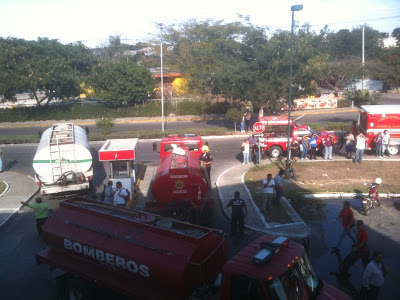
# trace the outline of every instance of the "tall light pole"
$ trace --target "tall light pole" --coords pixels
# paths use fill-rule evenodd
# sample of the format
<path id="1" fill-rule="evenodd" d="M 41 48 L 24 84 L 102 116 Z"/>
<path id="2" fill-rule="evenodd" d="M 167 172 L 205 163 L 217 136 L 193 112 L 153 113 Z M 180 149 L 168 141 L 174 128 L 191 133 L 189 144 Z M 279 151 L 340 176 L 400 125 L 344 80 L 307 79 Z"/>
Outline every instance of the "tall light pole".
<path id="1" fill-rule="evenodd" d="M 162 132 L 164 132 L 164 98 L 163 79 L 163 23 L 159 23 L 157 24 L 160 29 L 161 35 L 160 51 L 161 63 L 161 107 L 162 113 L 161 111 L 162 117 Z"/>
<path id="2" fill-rule="evenodd" d="M 290 72 L 289 89 L 288 110 L 288 123 L 287 134 L 288 138 L 287 143 L 287 150 L 286 171 L 286 175 L 288 179 L 290 175 L 290 133 L 291 129 L 290 120 L 291 105 L 292 95 L 292 77 L 293 55 L 293 43 L 294 21 L 294 12 L 296 11 L 300 11 L 303 9 L 303 5 L 294 5 L 292 6 L 291 7 L 292 15 L 291 36 L 291 40 L 290 61 Z"/>

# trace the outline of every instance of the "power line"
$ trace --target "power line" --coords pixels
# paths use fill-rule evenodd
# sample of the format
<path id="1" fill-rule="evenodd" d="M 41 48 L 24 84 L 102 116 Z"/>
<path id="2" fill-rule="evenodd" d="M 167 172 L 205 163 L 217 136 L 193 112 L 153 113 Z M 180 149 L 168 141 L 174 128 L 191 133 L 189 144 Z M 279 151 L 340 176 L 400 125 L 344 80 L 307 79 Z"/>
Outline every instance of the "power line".
<path id="1" fill-rule="evenodd" d="M 394 16 L 390 17 L 386 17 L 370 19 L 367 19 L 355 21 L 339 22 L 328 23 L 324 24 L 309 24 L 312 26 L 319 26 L 330 25 L 347 24 L 353 23 L 366 22 L 381 20 L 392 19 L 396 18 L 400 18 L 400 16 Z"/>

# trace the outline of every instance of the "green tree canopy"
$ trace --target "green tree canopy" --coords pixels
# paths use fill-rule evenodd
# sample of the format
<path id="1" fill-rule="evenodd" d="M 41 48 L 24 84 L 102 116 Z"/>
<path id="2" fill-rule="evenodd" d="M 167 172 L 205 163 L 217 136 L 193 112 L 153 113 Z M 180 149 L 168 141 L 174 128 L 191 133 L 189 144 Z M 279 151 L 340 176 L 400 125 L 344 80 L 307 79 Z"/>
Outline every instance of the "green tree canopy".
<path id="1" fill-rule="evenodd" d="M 45 101 L 47 105 L 50 101 L 56 97 L 65 98 L 79 95 L 80 91 L 80 85 L 89 74 L 95 62 L 95 59 L 90 50 L 80 43 L 64 45 L 55 40 L 50 40 L 46 38 L 40 38 L 36 41 L 27 41 L 22 39 L 10 38 L 4 39 L 0 37 L 0 90 L 6 100 L 13 100 L 14 95 L 21 92 L 30 91 L 33 98 L 36 99 L 38 105 Z"/>
<path id="2" fill-rule="evenodd" d="M 128 62 L 122 61 L 117 63 L 109 62 L 102 66 L 98 71 L 92 83 L 96 95 L 102 102 L 120 104 L 125 103 L 131 105 L 138 101 L 147 99 L 149 94 L 152 94 L 156 86 L 155 80 L 148 69 L 142 67 L 133 62 Z"/>

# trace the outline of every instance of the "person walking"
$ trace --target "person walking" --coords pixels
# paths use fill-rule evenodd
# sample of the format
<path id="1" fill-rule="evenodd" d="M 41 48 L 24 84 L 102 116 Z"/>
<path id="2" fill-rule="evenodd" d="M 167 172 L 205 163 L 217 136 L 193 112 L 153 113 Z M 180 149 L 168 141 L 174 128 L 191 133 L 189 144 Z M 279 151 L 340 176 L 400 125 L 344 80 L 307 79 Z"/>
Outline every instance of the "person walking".
<path id="1" fill-rule="evenodd" d="M 241 146 L 242 150 L 243 158 L 242 164 L 249 164 L 249 160 L 250 148 L 249 140 L 247 139 L 245 139 Z"/>
<path id="2" fill-rule="evenodd" d="M 119 180 L 116 184 L 116 189 L 114 193 L 115 197 L 115 204 L 118 206 L 122 207 L 126 207 L 126 202 L 128 202 L 129 201 L 128 196 L 128 194 L 125 188 L 122 187 L 122 184 Z"/>
<path id="3" fill-rule="evenodd" d="M 236 235 L 237 227 L 238 225 L 239 227 L 239 234 L 241 238 L 243 237 L 244 233 L 244 220 L 247 215 L 247 207 L 245 201 L 241 198 L 240 197 L 240 192 L 235 190 L 234 194 L 234 198 L 231 200 L 229 202 L 226 206 L 226 208 L 232 207 L 231 222 L 231 231 L 230 235 L 232 236 Z"/>
<path id="4" fill-rule="evenodd" d="M 318 137 L 316 134 L 312 134 L 312 136 L 309 140 L 308 142 L 309 144 L 309 158 L 310 160 L 315 159 L 315 160 L 317 159 L 316 156 L 317 141 Z"/>
<path id="5" fill-rule="evenodd" d="M 213 157 L 212 156 L 209 152 L 209 147 L 206 145 L 205 145 L 201 147 L 203 152 L 202 155 L 200 157 L 200 161 L 201 161 L 203 166 L 205 169 L 205 171 L 208 183 L 207 181 L 207 183 L 210 188 L 211 186 L 211 165 L 213 161 Z"/>
<path id="6" fill-rule="evenodd" d="M 283 195 L 283 179 L 282 177 L 285 172 L 285 170 L 281 169 L 278 174 L 277 173 L 274 180 L 275 182 L 275 204 L 273 205 L 277 206 L 279 205 L 279 201 L 280 199 Z"/>
<path id="7" fill-rule="evenodd" d="M 104 203 L 111 204 L 111 206 L 114 202 L 114 196 L 115 192 L 112 187 L 113 185 L 113 181 L 109 180 L 107 185 L 104 189 Z"/>
<path id="8" fill-rule="evenodd" d="M 36 220 L 36 225 L 39 235 L 42 235 L 42 228 L 46 221 L 48 217 L 48 212 L 50 209 L 49 205 L 46 203 L 44 203 L 41 197 L 37 197 L 39 198 L 36 198 L 36 203 L 32 203 L 32 204 L 25 202 L 20 202 L 25 206 L 27 206 L 33 209 L 35 214 Z"/>
<path id="9" fill-rule="evenodd" d="M 327 159 L 331 160 L 332 158 L 332 153 L 333 145 L 332 138 L 330 134 L 328 134 L 327 137 L 322 140 L 322 142 L 325 148 L 324 149 L 324 159 L 327 160 Z"/>
<path id="10" fill-rule="evenodd" d="M 2 149 L 0 149 L 0 172 L 3 172 L 2 161 L 2 160 L 4 156 L 3 151 L 2 153 Z"/>
<path id="11" fill-rule="evenodd" d="M 356 150 L 355 157 L 353 161 L 353 163 L 359 162 L 360 164 L 362 161 L 362 159 L 366 145 L 366 139 L 362 132 L 356 138 Z"/>
<path id="12" fill-rule="evenodd" d="M 390 158 L 391 156 L 391 155 L 389 151 L 390 137 L 390 133 L 389 135 L 388 130 L 384 130 L 383 132 L 382 139 L 382 150 L 383 156 L 382 154 L 383 158 L 387 149 L 387 154 Z"/>
<path id="13" fill-rule="evenodd" d="M 305 159 L 309 159 L 308 158 L 307 156 L 308 152 L 310 146 L 308 140 L 309 140 L 309 136 L 308 135 L 304 135 L 306 136 L 303 136 L 301 141 L 302 147 L 301 160 Z"/>
<path id="14" fill-rule="evenodd" d="M 341 273 L 348 276 L 348 271 L 352 265 L 360 259 L 361 259 L 363 264 L 364 268 L 366 267 L 369 261 L 368 257 L 369 255 L 368 240 L 368 234 L 364 227 L 364 223 L 361 219 L 356 221 L 358 230 L 356 236 L 356 243 L 353 247 L 352 251 L 346 256 L 340 269 Z"/>
<path id="15" fill-rule="evenodd" d="M 344 201 L 343 208 L 337 217 L 335 221 L 342 219 L 342 230 L 340 234 L 339 238 L 336 244 L 331 253 L 335 253 L 340 252 L 340 247 L 342 243 L 345 236 L 346 235 L 352 240 L 355 245 L 356 241 L 356 238 L 354 233 L 352 230 L 353 226 L 354 228 L 355 222 L 354 215 L 350 207 L 350 202 L 348 201 Z"/>
<path id="16" fill-rule="evenodd" d="M 375 138 L 374 141 L 376 145 L 376 157 L 381 158 L 383 158 L 383 142 L 382 133 L 379 132 Z"/>
<path id="17" fill-rule="evenodd" d="M 242 115 L 245 117 L 245 121 L 246 131 L 247 132 L 251 131 L 250 122 L 251 118 L 251 114 L 248 108 L 245 113 Z"/>
<path id="18" fill-rule="evenodd" d="M 243 114 L 242 117 L 241 124 L 240 122 L 241 129 L 241 133 L 244 133 L 245 131 L 245 114 Z"/>
<path id="19" fill-rule="evenodd" d="M 344 139 L 345 141 L 345 146 L 346 158 L 348 158 L 352 159 L 352 154 L 354 147 L 354 138 L 353 134 L 349 131 L 348 130 Z"/>
<path id="20" fill-rule="evenodd" d="M 273 205 L 272 201 L 273 201 L 274 192 L 275 182 L 273 178 L 272 180 L 272 174 L 268 174 L 267 176 L 268 177 L 263 180 L 264 194 L 263 201 L 261 207 L 261 211 L 264 212 L 266 211 L 264 210 L 269 210 L 271 209 Z"/>
<path id="21" fill-rule="evenodd" d="M 360 299 L 375 300 L 378 296 L 380 288 L 384 285 L 384 278 L 387 272 L 385 268 L 382 263 L 383 258 L 382 253 L 378 251 L 374 251 L 373 256 L 372 254 L 372 259 L 367 266 L 363 275 L 362 279 L 362 283 L 360 293 Z"/>

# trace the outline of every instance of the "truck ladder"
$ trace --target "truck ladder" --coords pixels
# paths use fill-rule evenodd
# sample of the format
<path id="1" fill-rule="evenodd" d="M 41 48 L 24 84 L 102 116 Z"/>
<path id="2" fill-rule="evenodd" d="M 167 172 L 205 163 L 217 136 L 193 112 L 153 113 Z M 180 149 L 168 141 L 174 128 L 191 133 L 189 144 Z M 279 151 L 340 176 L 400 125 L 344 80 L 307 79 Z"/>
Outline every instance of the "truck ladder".
<path id="1" fill-rule="evenodd" d="M 63 175 L 64 171 L 62 166 L 63 154 L 68 153 L 72 151 L 73 153 L 74 166 L 75 172 L 77 171 L 76 160 L 73 125 L 68 123 L 67 129 L 66 127 L 60 129 L 54 125 L 51 136 L 49 139 L 50 162 L 52 171 L 53 182 L 55 182 Z M 59 147 L 63 144 L 72 144 L 72 150 L 66 151 Z"/>

